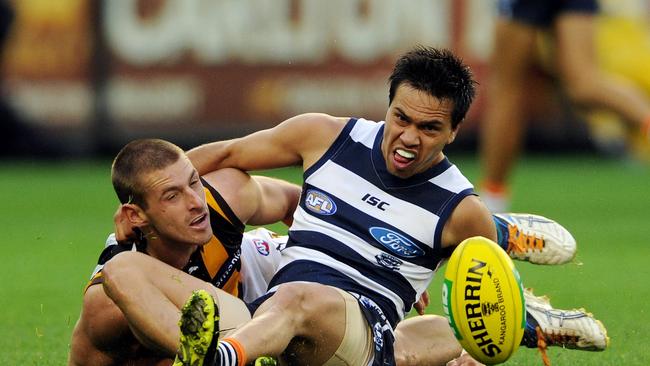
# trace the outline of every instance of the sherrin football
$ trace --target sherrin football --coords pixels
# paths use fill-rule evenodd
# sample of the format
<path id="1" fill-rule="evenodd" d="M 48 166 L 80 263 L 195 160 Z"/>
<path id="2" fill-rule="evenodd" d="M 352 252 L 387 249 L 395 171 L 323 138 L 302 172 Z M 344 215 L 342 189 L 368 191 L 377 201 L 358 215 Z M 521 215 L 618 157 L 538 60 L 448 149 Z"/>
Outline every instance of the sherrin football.
<path id="1" fill-rule="evenodd" d="M 481 237 L 472 237 L 464 241 L 454 250 L 447 264 L 442 292 L 443 309 L 451 327 L 463 348 L 478 361 L 489 365 L 505 362 L 517 349 L 523 336 L 525 324 L 525 306 L 521 281 L 512 261 L 503 249 L 491 240 Z"/>

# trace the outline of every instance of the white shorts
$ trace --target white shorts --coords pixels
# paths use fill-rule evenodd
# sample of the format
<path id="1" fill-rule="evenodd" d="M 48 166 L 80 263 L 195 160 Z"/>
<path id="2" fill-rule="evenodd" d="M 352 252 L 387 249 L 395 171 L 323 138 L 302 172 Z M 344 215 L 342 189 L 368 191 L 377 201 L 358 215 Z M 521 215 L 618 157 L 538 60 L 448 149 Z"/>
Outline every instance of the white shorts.
<path id="1" fill-rule="evenodd" d="M 258 228 L 244 233 L 242 241 L 241 251 L 242 256 L 241 261 L 241 278 L 243 290 L 243 301 L 250 302 L 265 294 L 269 283 L 277 270 L 281 257 L 281 251 L 286 244 L 288 237 L 279 235 L 265 228 Z"/>

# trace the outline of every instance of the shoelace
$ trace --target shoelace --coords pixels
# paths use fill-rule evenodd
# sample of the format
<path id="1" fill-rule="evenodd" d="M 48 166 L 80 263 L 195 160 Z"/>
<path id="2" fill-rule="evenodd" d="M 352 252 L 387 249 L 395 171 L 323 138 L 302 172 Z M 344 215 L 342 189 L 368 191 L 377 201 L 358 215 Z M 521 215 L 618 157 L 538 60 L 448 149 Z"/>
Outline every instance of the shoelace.
<path id="1" fill-rule="evenodd" d="M 545 334 L 545 341 L 552 345 L 560 345 L 563 347 L 571 348 L 575 348 L 579 340 L 579 335 L 560 334 L 552 333 L 550 334 Z"/>
<path id="2" fill-rule="evenodd" d="M 508 239 L 508 245 L 507 252 L 509 253 L 513 251 L 516 253 L 524 253 L 528 250 L 542 250 L 545 245 L 544 239 L 537 237 L 533 235 L 528 235 L 518 230 L 516 226 L 512 225 L 508 225 L 509 236 Z"/>
<path id="3" fill-rule="evenodd" d="M 545 366 L 551 366 L 550 360 L 548 357 L 547 352 L 548 345 L 560 345 L 564 347 L 568 345 L 576 345 L 579 339 L 578 335 L 558 334 L 552 332 L 549 334 L 545 334 L 542 330 L 540 326 L 536 326 L 536 332 L 538 341 L 537 342 L 537 346 L 542 358 L 542 360 Z"/>
<path id="4" fill-rule="evenodd" d="M 549 357 L 548 359 L 547 350 L 547 344 L 545 336 L 540 326 L 536 326 L 536 330 L 538 342 L 537 340 L 537 346 L 541 356 L 543 362 L 545 366 L 551 366 L 551 363 Z"/>

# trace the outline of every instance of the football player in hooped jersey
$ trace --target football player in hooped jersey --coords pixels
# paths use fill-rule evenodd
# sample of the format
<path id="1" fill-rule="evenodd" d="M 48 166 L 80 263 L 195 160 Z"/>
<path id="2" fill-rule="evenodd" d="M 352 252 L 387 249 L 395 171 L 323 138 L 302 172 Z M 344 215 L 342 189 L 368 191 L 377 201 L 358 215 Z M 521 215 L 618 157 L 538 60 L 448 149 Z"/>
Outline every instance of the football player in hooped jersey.
<path id="1" fill-rule="evenodd" d="M 278 271 L 270 283 L 270 295 L 262 299 L 253 319 L 219 342 L 204 344 L 206 329 L 183 326 L 178 365 L 190 364 L 205 357 L 203 365 L 237 365 L 264 355 L 284 355 L 290 362 L 314 364 L 382 365 L 395 364 L 393 348 L 394 329 L 428 285 L 437 267 L 462 240 L 474 236 L 483 236 L 496 241 L 497 233 L 492 216 L 473 191 L 472 185 L 444 155 L 443 148 L 454 141 L 460 125 L 474 97 L 474 82 L 467 67 L 448 51 L 420 47 L 400 57 L 390 78 L 389 106 L 384 122 L 377 123 L 362 119 L 333 117 L 325 114 L 307 114 L 294 117 L 271 129 L 257 132 L 242 138 L 203 145 L 187 153 L 198 170 L 204 172 L 226 167 L 234 167 L 244 170 L 267 169 L 300 164 L 304 171 L 303 191 Z M 200 304 L 210 315 L 214 309 L 209 298 L 198 292 L 188 302 L 180 321 L 186 325 L 205 316 L 193 308 Z M 449 327 L 430 329 L 432 336 L 448 337 Z"/>
<path id="2" fill-rule="evenodd" d="M 245 223 L 268 224 L 291 217 L 301 188 L 289 183 L 265 177 L 254 177 L 235 169 L 223 169 L 200 177 L 182 150 L 169 142 L 153 139 L 132 141 L 122 149 L 114 161 L 111 173 L 115 190 L 122 204 L 120 211 L 132 227 L 138 228 L 142 236 L 134 245 L 108 245 L 102 254 L 99 265 L 84 293 L 82 313 L 72 335 L 69 365 L 169 364 L 178 346 L 178 310 L 194 288 L 209 289 L 220 307 L 232 308 L 226 327 L 233 327 L 251 318 L 242 302 L 237 299 L 240 289 L 240 247 Z M 116 304 L 109 297 L 101 283 L 111 278 L 104 276 L 104 264 L 123 256 L 125 252 L 164 262 L 155 275 L 163 289 L 173 288 L 175 293 L 186 294 L 175 300 L 168 297 L 169 301 L 152 303 L 157 288 L 141 286 L 137 296 L 129 298 L 130 302 Z M 157 326 L 152 328 L 142 319 L 126 316 L 120 308 L 130 308 L 135 303 L 149 304 Z M 177 279 L 183 271 L 193 274 L 181 282 L 167 279 Z M 127 281 L 137 284 L 142 278 L 135 276 Z M 225 291 L 215 292 L 218 287 Z"/>
<path id="3" fill-rule="evenodd" d="M 389 104 L 385 122 L 377 123 L 361 119 L 339 118 L 323 114 L 307 114 L 294 117 L 271 129 L 257 132 L 243 138 L 204 145 L 188 153 L 199 171 L 208 171 L 224 167 L 236 167 L 243 170 L 266 169 L 301 164 L 304 170 L 303 195 L 296 213 L 279 269 L 269 286 L 274 293 L 258 309 L 253 319 L 217 345 L 217 359 L 236 366 L 234 359 L 246 357 L 250 360 L 267 354 L 278 355 L 287 348 L 296 361 L 309 360 L 311 364 L 393 365 L 394 328 L 428 285 L 437 267 L 463 239 L 481 235 L 496 241 L 497 235 L 492 216 L 472 190 L 472 185 L 444 155 L 443 148 L 454 141 L 459 127 L 474 97 L 474 83 L 468 68 L 449 52 L 420 47 L 400 58 L 391 77 Z M 297 309 L 310 306 L 312 297 L 327 305 L 327 313 L 322 314 L 308 327 L 296 327 Z M 294 347 L 291 342 L 296 336 L 308 340 Z M 235 357 L 222 357 L 226 350 L 235 350 Z M 368 203 L 367 195 L 384 205 Z"/>

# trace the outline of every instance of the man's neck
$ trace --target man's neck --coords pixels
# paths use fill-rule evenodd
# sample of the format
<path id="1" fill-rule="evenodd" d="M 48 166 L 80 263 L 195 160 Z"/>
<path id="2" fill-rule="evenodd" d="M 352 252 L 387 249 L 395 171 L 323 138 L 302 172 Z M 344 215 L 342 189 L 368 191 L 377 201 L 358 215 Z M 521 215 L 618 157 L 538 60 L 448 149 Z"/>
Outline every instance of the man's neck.
<path id="1" fill-rule="evenodd" d="M 160 239 L 152 239 L 148 241 L 147 248 L 147 254 L 176 268 L 181 269 L 187 265 L 193 252 L 195 251 L 197 246 L 193 245 L 189 246 L 176 243 L 167 243 Z"/>

